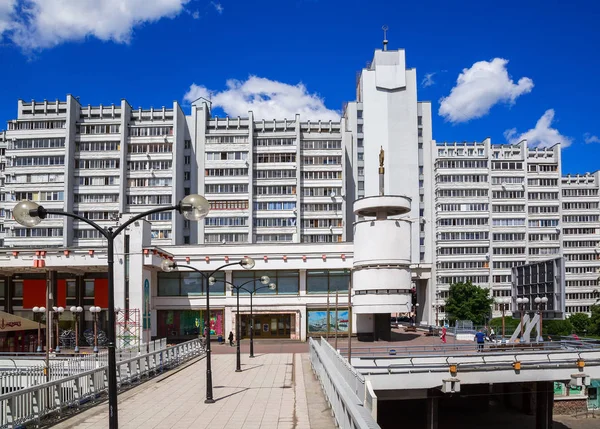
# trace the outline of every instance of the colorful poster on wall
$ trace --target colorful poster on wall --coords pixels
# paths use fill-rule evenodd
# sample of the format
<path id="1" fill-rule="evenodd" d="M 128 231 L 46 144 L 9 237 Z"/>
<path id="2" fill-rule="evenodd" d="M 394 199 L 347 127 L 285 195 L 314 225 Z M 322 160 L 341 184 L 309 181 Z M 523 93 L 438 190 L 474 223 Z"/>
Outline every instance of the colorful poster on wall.
<path id="1" fill-rule="evenodd" d="M 308 328 L 308 332 L 311 333 L 327 332 L 327 312 L 319 310 L 308 310 L 307 313 Z"/>
<path id="2" fill-rule="evenodd" d="M 349 318 L 348 310 L 338 310 L 337 325 L 337 332 L 346 332 L 346 334 L 348 330 Z M 331 331 L 335 331 L 336 317 L 335 310 L 330 312 L 330 327 Z"/>
<path id="3" fill-rule="evenodd" d="M 554 395 L 557 396 L 563 396 L 565 393 L 564 388 L 564 384 L 560 382 L 555 382 L 553 383 L 554 387 Z"/>

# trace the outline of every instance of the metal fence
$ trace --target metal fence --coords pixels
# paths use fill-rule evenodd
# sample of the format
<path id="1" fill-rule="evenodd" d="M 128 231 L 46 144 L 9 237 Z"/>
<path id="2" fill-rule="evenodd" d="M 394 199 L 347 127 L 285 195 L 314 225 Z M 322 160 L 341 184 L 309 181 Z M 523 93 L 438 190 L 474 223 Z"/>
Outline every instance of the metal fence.
<path id="1" fill-rule="evenodd" d="M 48 381 L 32 377 L 26 380 L 32 383 L 29 387 L 17 388 L 10 392 L 4 392 L 0 397 L 0 428 L 13 428 L 30 423 L 39 423 L 42 418 L 54 414 L 59 415 L 68 409 L 76 409 L 84 403 L 95 400 L 108 389 L 108 366 L 104 364 L 97 367 L 61 377 L 52 378 Z M 117 377 L 119 388 L 140 381 L 143 377 L 158 373 L 179 365 L 205 352 L 198 339 L 161 349 L 157 344 L 154 351 L 117 360 Z"/>
<path id="2" fill-rule="evenodd" d="M 337 427 L 344 429 L 381 429 L 369 411 L 364 405 L 364 378 L 352 368 L 352 372 L 362 379 L 362 399 L 359 398 L 353 390 L 356 386 L 352 387 L 345 381 L 348 374 L 348 368 L 341 365 L 342 357 L 322 338 L 318 341 L 309 337 L 309 350 L 312 367 L 318 379 L 335 418 Z M 342 369 L 345 373 L 340 373 L 338 369 Z"/>

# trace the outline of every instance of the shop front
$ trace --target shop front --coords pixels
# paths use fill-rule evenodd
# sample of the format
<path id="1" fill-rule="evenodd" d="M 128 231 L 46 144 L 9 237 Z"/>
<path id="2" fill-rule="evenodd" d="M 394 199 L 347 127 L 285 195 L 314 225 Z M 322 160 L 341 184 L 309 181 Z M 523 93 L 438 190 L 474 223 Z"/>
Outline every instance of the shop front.
<path id="1" fill-rule="evenodd" d="M 0 352 L 35 352 L 37 348 L 37 335 L 38 323 L 29 319 L 0 311 Z M 45 343 L 45 325 L 41 323 L 42 333 L 41 341 Z"/>
<path id="2" fill-rule="evenodd" d="M 277 338 L 281 339 L 285 338 L 289 339 L 295 337 L 296 323 L 296 314 L 286 313 L 278 314 L 269 313 L 265 314 L 256 314 L 253 316 L 254 320 L 254 339 Z M 249 314 L 241 314 L 241 332 L 242 338 L 249 338 L 252 322 Z"/>
<path id="3" fill-rule="evenodd" d="M 167 338 L 168 343 L 177 343 L 186 341 L 197 338 L 203 334 L 205 325 L 205 310 L 158 310 L 157 314 L 158 328 L 158 338 Z M 210 315 L 210 336 L 216 340 L 219 336 L 224 337 L 224 318 L 222 309 L 211 310 Z"/>

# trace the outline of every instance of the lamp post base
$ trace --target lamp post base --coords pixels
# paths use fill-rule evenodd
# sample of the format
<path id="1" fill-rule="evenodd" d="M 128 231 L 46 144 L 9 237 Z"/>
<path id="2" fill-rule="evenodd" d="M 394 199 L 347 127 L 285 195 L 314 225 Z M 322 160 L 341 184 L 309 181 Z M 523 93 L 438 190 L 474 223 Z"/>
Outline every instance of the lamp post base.
<path id="1" fill-rule="evenodd" d="M 56 354 L 57 353 L 61 353 L 59 352 L 61 351 L 59 346 L 58 345 L 55 349 Z"/>
<path id="2" fill-rule="evenodd" d="M 242 370 L 240 369 L 236 369 L 235 372 L 242 372 Z"/>
<path id="3" fill-rule="evenodd" d="M 42 347 L 41 346 L 37 346 L 36 352 L 39 353 L 43 352 L 42 351 Z"/>
<path id="4" fill-rule="evenodd" d="M 204 403 L 210 404 L 215 403 L 215 400 L 213 399 L 205 399 Z"/>
<path id="5" fill-rule="evenodd" d="M 79 348 L 77 345 L 74 349 L 74 353 L 79 353 Z"/>
<path id="6" fill-rule="evenodd" d="M 94 353 L 98 353 L 98 348 L 96 347 L 94 347 L 93 351 Z"/>

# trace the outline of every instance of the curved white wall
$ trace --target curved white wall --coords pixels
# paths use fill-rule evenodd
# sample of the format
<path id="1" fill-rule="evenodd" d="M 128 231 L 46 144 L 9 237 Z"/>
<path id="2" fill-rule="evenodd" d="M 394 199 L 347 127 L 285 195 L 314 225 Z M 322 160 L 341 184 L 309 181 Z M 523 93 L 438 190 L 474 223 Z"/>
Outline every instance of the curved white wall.
<path id="1" fill-rule="evenodd" d="M 402 220 L 384 219 L 386 220 L 369 220 L 356 222 L 354 229 L 354 259 L 353 263 L 355 268 L 366 265 L 379 264 L 394 264 L 409 265 L 411 258 L 410 242 L 411 238 L 410 224 L 407 220 Z"/>

